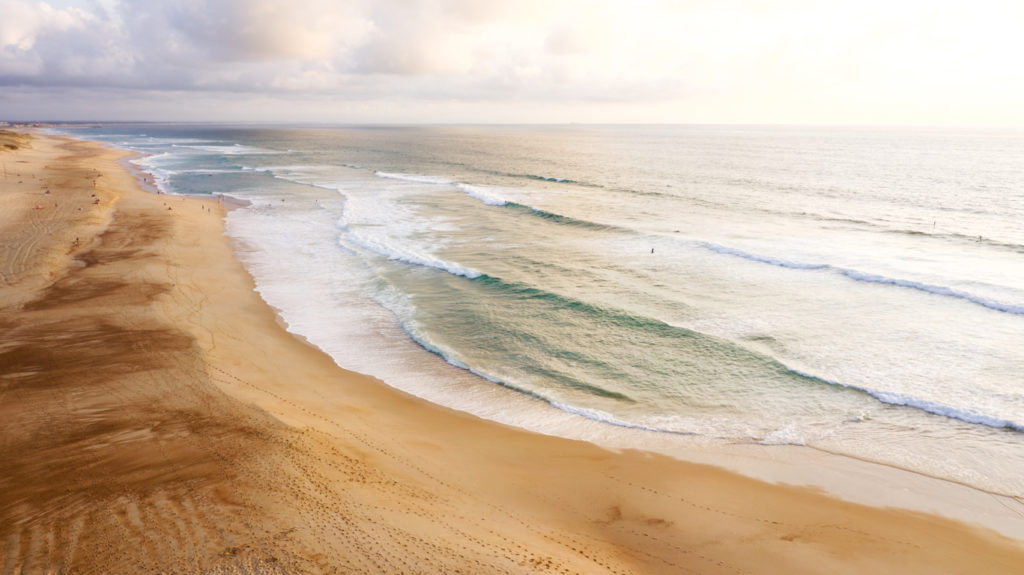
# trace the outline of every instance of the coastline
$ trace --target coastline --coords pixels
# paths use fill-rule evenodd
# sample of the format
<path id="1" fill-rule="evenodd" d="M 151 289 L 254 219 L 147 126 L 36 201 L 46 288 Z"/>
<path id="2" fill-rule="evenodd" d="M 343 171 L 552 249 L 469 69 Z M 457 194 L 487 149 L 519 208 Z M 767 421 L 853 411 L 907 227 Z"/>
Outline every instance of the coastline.
<path id="1" fill-rule="evenodd" d="M 923 513 L 847 503 L 813 489 L 765 483 L 714 467 L 635 450 L 612 451 L 588 443 L 522 431 L 436 406 L 334 365 L 330 358 L 284 330 L 276 313 L 262 301 L 223 233 L 223 207 L 213 201 L 149 194 L 118 161 L 127 154 L 92 143 L 36 134 L 32 149 L 3 152 L 8 167 L 24 159 L 20 185 L 4 179 L 4 243 L 21 239 L 26 248 L 4 251 L 3 332 L 0 438 L 14 470 L 0 484 L 0 563 L 6 572 L 57 569 L 91 572 L 128 570 L 318 572 L 535 572 L 626 573 L 971 572 L 1015 572 L 1024 561 L 1024 546 L 991 531 Z M 36 210 L 46 182 L 58 207 Z"/>

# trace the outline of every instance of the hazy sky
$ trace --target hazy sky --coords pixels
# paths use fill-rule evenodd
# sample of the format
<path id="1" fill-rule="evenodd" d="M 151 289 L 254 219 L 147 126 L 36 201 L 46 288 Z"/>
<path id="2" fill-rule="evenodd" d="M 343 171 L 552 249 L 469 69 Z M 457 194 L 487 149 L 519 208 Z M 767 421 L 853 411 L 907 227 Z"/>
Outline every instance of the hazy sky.
<path id="1" fill-rule="evenodd" d="M 1024 125 L 1024 1 L 770 0 L 63 0 L 0 0 L 0 119 L 284 121 L 341 122 L 647 122 L 968 125 Z"/>

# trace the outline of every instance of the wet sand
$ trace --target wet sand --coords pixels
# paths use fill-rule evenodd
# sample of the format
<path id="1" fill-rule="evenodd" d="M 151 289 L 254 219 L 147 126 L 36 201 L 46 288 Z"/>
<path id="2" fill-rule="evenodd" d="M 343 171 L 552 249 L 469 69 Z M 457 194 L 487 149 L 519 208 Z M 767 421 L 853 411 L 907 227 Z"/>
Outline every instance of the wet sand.
<path id="1" fill-rule="evenodd" d="M 427 404 L 368 377 L 339 369 L 327 356 L 285 332 L 274 312 L 258 296 L 222 230 L 222 206 L 212 201 L 163 196 L 141 191 L 135 178 L 117 162 L 125 154 L 89 143 L 38 134 L 13 149 L 0 145 L 0 422 L 0 567 L 3 573 L 732 573 L 1020 573 L 1024 566 L 1024 545 L 985 529 L 930 515 L 843 502 L 814 490 L 766 483 L 712 467 L 639 451 L 610 451 L 590 444 L 528 433 Z"/>

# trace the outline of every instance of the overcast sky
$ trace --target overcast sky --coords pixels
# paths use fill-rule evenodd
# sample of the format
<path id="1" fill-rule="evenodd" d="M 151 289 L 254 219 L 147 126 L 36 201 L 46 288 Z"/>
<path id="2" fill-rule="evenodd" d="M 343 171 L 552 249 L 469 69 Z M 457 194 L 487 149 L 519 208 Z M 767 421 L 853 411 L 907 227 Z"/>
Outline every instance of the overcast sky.
<path id="1" fill-rule="evenodd" d="M 779 0 L 51 0 L 0 0 L 0 119 L 366 122 L 589 122 L 873 124 L 1024 126 L 1024 1 Z"/>

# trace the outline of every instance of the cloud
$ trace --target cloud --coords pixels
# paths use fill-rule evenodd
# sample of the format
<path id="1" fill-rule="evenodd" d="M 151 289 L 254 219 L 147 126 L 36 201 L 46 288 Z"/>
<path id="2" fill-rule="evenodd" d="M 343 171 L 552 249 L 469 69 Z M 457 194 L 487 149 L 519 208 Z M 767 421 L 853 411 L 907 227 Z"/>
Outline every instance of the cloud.
<path id="1" fill-rule="evenodd" d="M 56 10 L 45 4 L 40 5 L 26 0 L 0 0 L 0 13 L 3 17 L 0 21 L 0 72 L 24 77 L 43 76 L 47 65 L 45 49 L 40 46 L 40 38 L 44 41 L 56 37 L 70 37 L 86 26 L 89 20 L 89 14 L 76 10 Z"/>
<path id="2" fill-rule="evenodd" d="M 727 0 L 713 3 L 679 0 L 307 0 L 0 0 L 0 83 L 8 94 L 51 93 L 74 89 L 81 98 L 92 91 L 96 104 L 106 106 L 111 94 L 192 94 L 195 101 L 225 101 L 280 102 L 277 113 L 296 115 L 301 100 L 324 111 L 363 109 L 351 102 L 391 103 L 402 117 L 409 110 L 495 109 L 498 103 L 537 115 L 542 106 L 563 110 L 601 110 L 597 120 L 644 117 L 674 121 L 796 122 L 807 121 L 919 121 L 926 112 L 941 122 L 949 118 L 1024 117 L 1010 102 L 1024 98 L 1024 74 L 1013 58 L 1024 51 L 1024 38 L 1012 27 L 1024 17 L 1018 3 L 996 0 L 978 0 L 972 5 L 865 0 L 858 2 Z M 602 115 L 616 105 L 620 111 L 614 118 Z"/>
<path id="3" fill-rule="evenodd" d="M 329 59 L 336 46 L 344 43 L 345 36 L 354 33 L 348 23 L 355 20 L 350 3 L 333 1 L 311 0 L 296 2 L 277 0 L 190 0 L 182 1 L 154 0 L 124 0 L 118 8 L 125 23 L 126 40 L 151 57 L 172 62 L 194 58 L 220 64 L 239 62 L 302 61 Z"/>
<path id="4" fill-rule="evenodd" d="M 298 3 L 276 0 L 123 0 L 72 8 L 56 9 L 45 3 L 22 0 L 0 0 L 0 80 L 3 84 L 83 86 L 102 84 L 110 87 L 251 90 L 266 90 L 282 75 L 296 74 L 311 62 L 329 63 L 367 25 L 356 18 L 350 18 L 343 3 L 311 0 Z"/>
<path id="5" fill-rule="evenodd" d="M 411 0 L 394 2 L 317 0 L 116 0 L 61 9 L 43 3 L 20 0 L 0 0 L 5 19 L 0 32 L 0 82 L 7 85 L 90 86 L 153 89 L 252 91 L 334 90 L 344 97 L 349 86 L 367 86 L 367 77 L 375 77 L 382 86 L 393 87 L 395 78 L 409 78 L 409 85 L 426 97 L 458 97 L 452 86 L 462 90 L 476 86 L 480 96 L 492 97 L 497 89 L 522 96 L 549 96 L 561 92 L 584 96 L 587 87 L 572 85 L 578 81 L 617 82 L 625 94 L 640 78 L 630 66 L 614 59 L 596 60 L 616 50 L 627 50 L 635 39 L 609 28 L 615 16 L 582 3 L 563 3 L 555 10 L 540 2 L 505 3 L 462 0 Z"/>
<path id="6" fill-rule="evenodd" d="M 56 10 L 46 4 L 40 4 L 23 0 L 3 0 L 0 4 L 4 17 L 0 22 L 0 46 L 27 53 L 33 49 L 40 34 L 52 32 L 60 32 L 83 27 L 89 18 L 88 14 L 79 10 Z"/>

